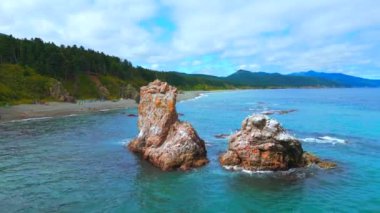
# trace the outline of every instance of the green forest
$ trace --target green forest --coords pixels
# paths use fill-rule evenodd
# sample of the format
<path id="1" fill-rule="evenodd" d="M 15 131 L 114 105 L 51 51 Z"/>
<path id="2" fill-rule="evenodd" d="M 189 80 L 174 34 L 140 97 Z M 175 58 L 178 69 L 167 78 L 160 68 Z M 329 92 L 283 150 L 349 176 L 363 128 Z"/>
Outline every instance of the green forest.
<path id="1" fill-rule="evenodd" d="M 168 82 L 182 90 L 210 90 L 244 88 L 269 88 L 300 87 L 309 86 L 316 87 L 337 86 L 331 82 L 318 80 L 305 81 L 307 77 L 288 77 L 282 79 L 281 76 L 269 74 L 265 76 L 256 76 L 253 72 L 248 79 L 246 73 L 240 77 L 239 72 L 227 77 L 218 77 L 209 75 L 193 74 L 188 74 L 177 72 L 161 72 L 144 68 L 139 66 L 133 66 L 130 61 L 79 46 L 71 46 L 59 45 L 49 42 L 45 42 L 39 38 L 29 39 L 18 39 L 10 35 L 0 34 L 0 105 L 8 104 L 31 103 L 41 101 L 75 101 L 75 99 L 108 99 L 131 98 L 138 99 L 138 91 L 140 87 L 156 79 Z M 256 80 L 246 82 L 251 78 Z M 275 84 L 270 83 L 275 79 Z"/>

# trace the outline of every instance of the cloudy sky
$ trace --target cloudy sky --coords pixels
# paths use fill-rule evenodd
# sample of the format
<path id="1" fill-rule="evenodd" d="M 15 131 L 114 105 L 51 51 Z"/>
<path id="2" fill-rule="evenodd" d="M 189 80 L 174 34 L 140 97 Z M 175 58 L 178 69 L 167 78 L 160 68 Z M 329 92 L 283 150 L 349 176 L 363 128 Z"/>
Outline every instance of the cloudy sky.
<path id="1" fill-rule="evenodd" d="M 276 0 L 257 1 L 253 0 L 164 0 L 158 1 L 148 0 L 0 0 L 0 32 L 22 38 L 40 37 L 44 40 L 67 45 L 79 45 L 130 60 L 133 64 L 160 70 L 172 70 L 190 73 L 202 73 L 223 76 L 230 74 L 238 69 L 257 71 L 288 73 L 299 71 L 314 70 L 328 72 L 341 72 L 369 78 L 380 78 L 380 2 L 376 0 L 319 0 L 315 1 L 295 0 L 282 1 Z"/>

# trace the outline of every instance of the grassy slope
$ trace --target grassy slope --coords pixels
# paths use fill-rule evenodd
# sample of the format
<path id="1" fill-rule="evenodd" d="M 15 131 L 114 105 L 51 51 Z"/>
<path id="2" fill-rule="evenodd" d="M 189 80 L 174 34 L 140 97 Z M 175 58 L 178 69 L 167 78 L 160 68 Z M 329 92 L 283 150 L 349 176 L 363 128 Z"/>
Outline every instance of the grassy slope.
<path id="1" fill-rule="evenodd" d="M 49 89 L 56 81 L 55 79 L 43 76 L 37 73 L 32 69 L 24 67 L 17 65 L 2 64 L 0 67 L 0 104 L 11 103 L 9 104 L 30 103 L 37 100 L 46 100 L 44 101 L 52 100 L 50 96 Z"/>

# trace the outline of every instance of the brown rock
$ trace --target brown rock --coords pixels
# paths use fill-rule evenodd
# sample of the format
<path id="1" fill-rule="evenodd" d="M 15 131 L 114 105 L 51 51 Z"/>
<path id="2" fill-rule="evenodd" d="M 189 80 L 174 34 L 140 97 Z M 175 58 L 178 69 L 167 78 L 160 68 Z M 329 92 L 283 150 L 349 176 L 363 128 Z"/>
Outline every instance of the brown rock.
<path id="1" fill-rule="evenodd" d="M 229 134 L 226 134 L 222 133 L 220 134 L 214 135 L 214 137 L 220 139 L 224 139 L 229 137 Z"/>
<path id="2" fill-rule="evenodd" d="M 142 87 L 140 91 L 139 116 L 138 125 L 140 131 L 138 136 L 128 144 L 128 148 L 134 152 L 141 153 L 144 159 L 148 160 L 154 165 L 164 170 L 170 170 L 178 168 L 184 170 L 205 165 L 208 161 L 206 157 L 206 151 L 204 142 L 189 123 L 179 121 L 175 106 L 177 94 L 177 89 L 164 82 L 156 80 L 147 86 Z"/>
<path id="3" fill-rule="evenodd" d="M 306 166 L 317 165 L 321 168 L 325 169 L 329 169 L 334 168 L 337 166 L 336 163 L 329 161 L 322 160 L 316 156 L 308 152 L 304 152 L 303 156 L 304 160 Z"/>
<path id="4" fill-rule="evenodd" d="M 75 103 L 76 101 L 74 97 L 69 95 L 69 94 L 65 88 L 63 86 L 61 82 L 57 81 L 55 81 L 49 88 L 49 90 L 50 96 L 57 100 L 65 102 L 68 102 Z"/>
<path id="5" fill-rule="evenodd" d="M 287 170 L 291 168 L 302 167 L 315 163 L 322 168 L 332 168 L 336 165 L 332 162 L 322 161 L 315 156 L 303 151 L 301 144 L 297 139 L 287 133 L 278 122 L 264 115 L 259 114 L 248 117 L 243 121 L 241 129 L 231 136 L 230 135 L 228 151 L 220 156 L 219 161 L 224 166 L 232 166 L 247 170 L 255 171 L 262 170 L 278 171 L 279 170 Z"/>
<path id="6" fill-rule="evenodd" d="M 289 168 L 298 167 L 303 165 L 303 160 L 302 158 L 303 150 L 299 141 L 287 133 L 284 130 L 277 121 L 270 119 L 264 115 L 254 115 L 247 118 L 243 121 L 241 130 L 230 136 L 228 151 L 220 157 L 221 164 L 227 166 L 238 166 L 244 169 L 256 171 L 257 170 L 288 170 Z"/>
<path id="7" fill-rule="evenodd" d="M 120 94 L 122 98 L 129 99 L 134 99 L 138 104 L 139 100 L 139 95 L 138 91 L 131 85 L 130 84 L 126 85 L 122 85 L 120 88 Z"/>

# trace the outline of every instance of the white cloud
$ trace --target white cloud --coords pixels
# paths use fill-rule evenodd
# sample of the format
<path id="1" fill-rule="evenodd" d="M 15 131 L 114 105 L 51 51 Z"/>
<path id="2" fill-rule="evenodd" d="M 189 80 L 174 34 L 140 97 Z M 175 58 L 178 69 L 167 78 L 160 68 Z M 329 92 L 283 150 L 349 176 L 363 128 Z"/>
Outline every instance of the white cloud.
<path id="1" fill-rule="evenodd" d="M 151 64 L 150 68 L 156 70 L 161 66 L 158 64 Z"/>
<path id="2" fill-rule="evenodd" d="M 309 1 L 299 0 L 285 1 L 269 0 L 265 1 L 245 0 L 230 1 L 216 0 L 203 1 L 199 0 L 164 0 L 160 1 L 150 0 L 112 0 L 108 1 L 94 0 L 58 0 L 54 1 L 42 0 L 2 0 L 0 7 L 0 32 L 20 37 L 37 37 L 60 44 L 76 44 L 129 59 L 135 64 L 151 66 L 159 64 L 161 70 L 188 70 L 192 72 L 197 70 L 218 75 L 232 72 L 231 67 L 243 66 L 247 69 L 255 70 L 287 72 L 310 69 L 315 69 L 327 71 L 341 70 L 367 76 L 373 75 L 380 67 L 380 55 L 377 50 L 380 45 L 379 33 L 380 25 L 380 4 L 375 0 L 329 0 Z M 165 16 L 173 20 L 174 30 L 164 30 L 160 24 L 142 25 L 143 21 L 155 21 Z M 213 55 L 214 60 L 204 61 L 204 56 Z M 372 70 L 363 74 L 362 70 L 368 67 Z M 185 64 L 194 68 L 186 69 Z M 271 70 L 274 66 L 278 70 Z"/>
<path id="3" fill-rule="evenodd" d="M 255 71 L 260 71 L 261 67 L 260 65 L 256 64 L 242 64 L 238 66 L 238 69 L 246 70 Z"/>

